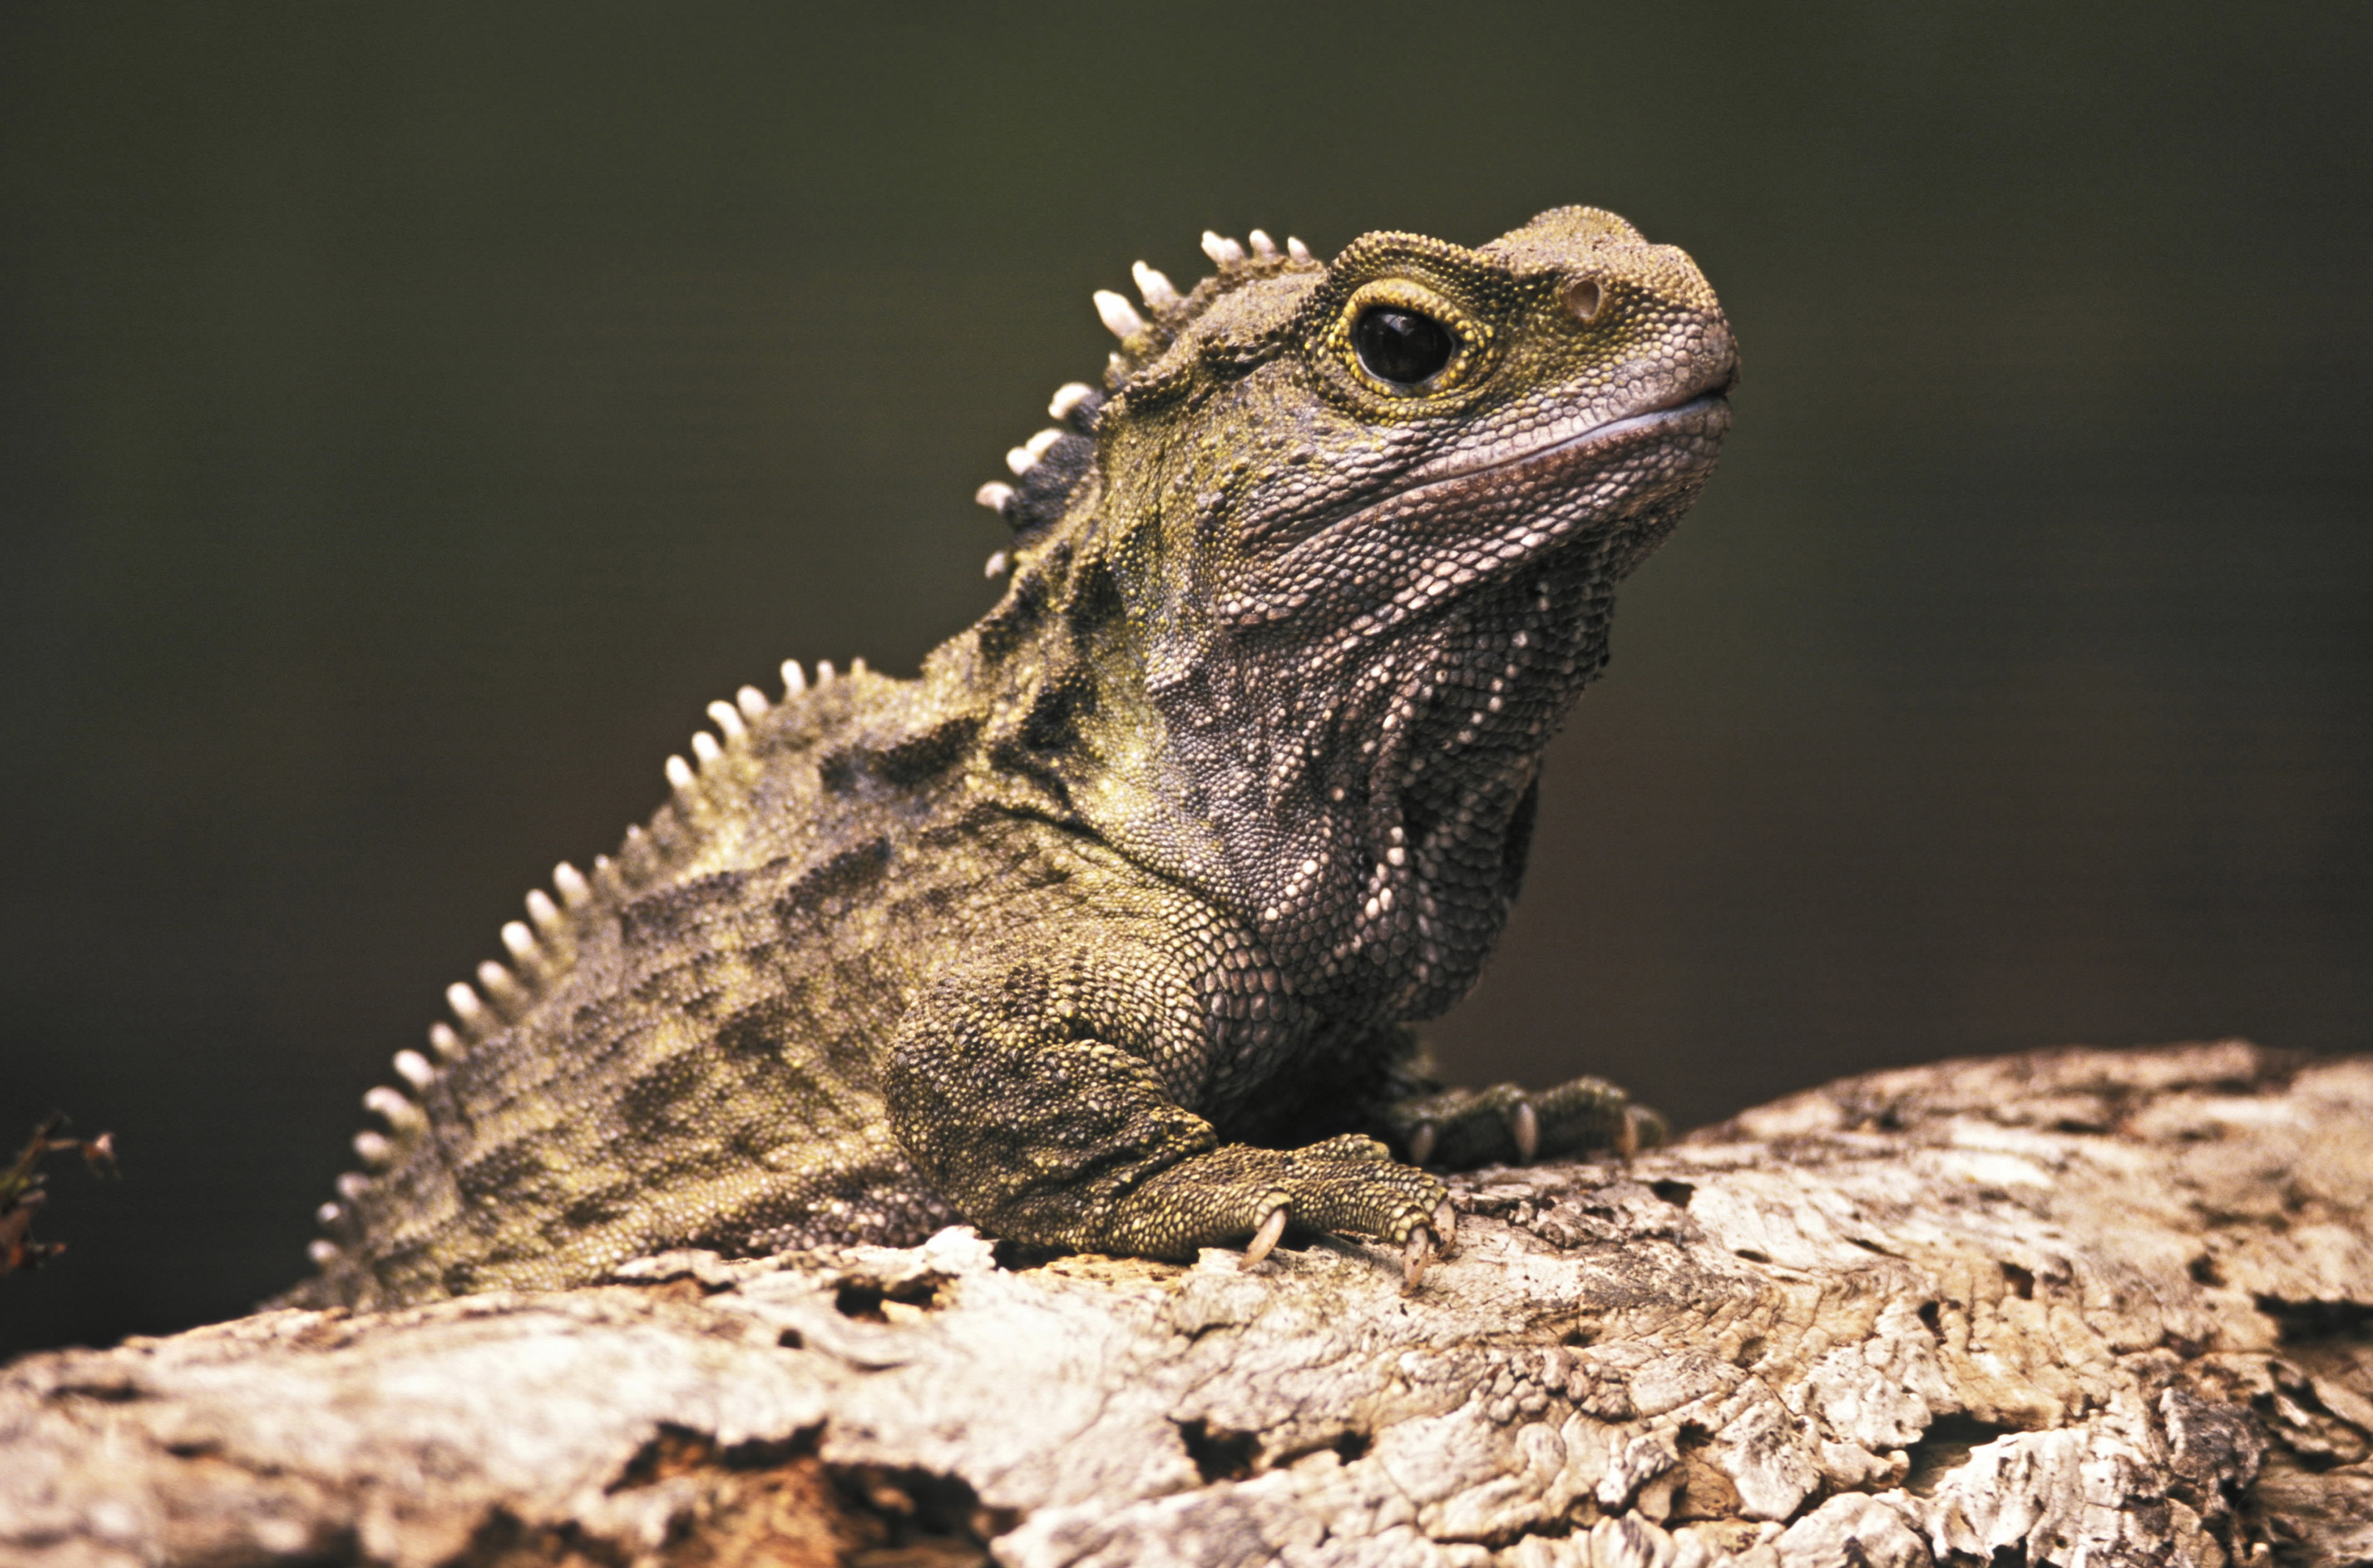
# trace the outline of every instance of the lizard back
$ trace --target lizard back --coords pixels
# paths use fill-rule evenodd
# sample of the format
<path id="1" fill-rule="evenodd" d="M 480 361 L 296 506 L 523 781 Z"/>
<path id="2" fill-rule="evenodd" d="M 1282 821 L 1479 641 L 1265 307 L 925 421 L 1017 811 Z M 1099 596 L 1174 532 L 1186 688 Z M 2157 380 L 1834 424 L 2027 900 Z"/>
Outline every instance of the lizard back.
<path id="1" fill-rule="evenodd" d="M 1405 1023 L 1438 1012 L 1472 985 L 1522 878 L 1541 748 L 1604 658 L 1614 587 L 1676 524 L 1712 470 L 1736 365 L 1727 324 L 1692 263 L 1605 213 L 1567 207 L 1474 252 L 1410 235 L 1367 235 L 1325 263 L 1299 245 L 1205 239 L 1218 271 L 1185 294 L 1140 263 L 1145 311 L 1102 293 L 1097 310 L 1121 342 L 1099 391 L 1073 383 L 980 499 L 1013 527 L 1005 596 L 907 681 L 789 666 L 779 702 L 745 686 L 668 768 L 672 799 L 587 876 L 565 865 L 502 934 L 509 959 L 448 990 L 454 1017 L 365 1102 L 390 1125 L 356 1141 L 368 1170 L 343 1176 L 302 1301 L 380 1305 L 492 1288 L 561 1288 L 667 1246 L 748 1253 L 842 1241 L 911 1242 L 959 1218 L 1029 1241 L 1167 1256 L 1289 1223 L 1423 1241 L 1441 1186 L 1361 1136 L 1274 1153 L 1222 1140 L 1374 1127 L 1414 1165 L 1448 1149 L 1528 1155 L 1550 1138 L 1630 1137 L 1619 1091 L 1446 1101 L 1417 1078 Z"/>

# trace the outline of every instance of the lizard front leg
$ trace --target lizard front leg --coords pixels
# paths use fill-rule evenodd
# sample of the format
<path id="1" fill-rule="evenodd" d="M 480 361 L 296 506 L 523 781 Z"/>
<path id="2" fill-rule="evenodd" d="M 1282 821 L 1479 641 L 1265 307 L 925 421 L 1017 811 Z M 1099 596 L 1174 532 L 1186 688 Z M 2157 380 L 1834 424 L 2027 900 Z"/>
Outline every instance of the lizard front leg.
<path id="1" fill-rule="evenodd" d="M 1179 965 L 1154 944 L 1101 931 L 1046 952 L 994 951 L 932 986 L 901 1025 L 883 1082 L 894 1131 L 914 1163 L 961 1213 L 998 1235 L 1042 1246 L 1186 1260 L 1201 1246 L 1244 1245 L 1257 1262 L 1292 1223 L 1319 1231 L 1364 1235 L 1401 1248 L 1411 1282 L 1447 1232 L 1447 1190 L 1435 1176 L 1395 1161 L 1376 1140 L 1350 1134 L 1292 1151 L 1222 1143 L 1211 1123 L 1178 1104 L 1153 1062 L 1196 1049 L 1203 1009 Z"/>

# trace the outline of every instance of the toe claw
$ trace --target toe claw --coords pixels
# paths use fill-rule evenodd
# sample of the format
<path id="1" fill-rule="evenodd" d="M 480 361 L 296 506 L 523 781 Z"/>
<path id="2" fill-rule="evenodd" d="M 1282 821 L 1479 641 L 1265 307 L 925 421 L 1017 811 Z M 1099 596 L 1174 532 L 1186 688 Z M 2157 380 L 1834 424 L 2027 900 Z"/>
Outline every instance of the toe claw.
<path id="1" fill-rule="evenodd" d="M 1516 1148 L 1519 1164 L 1530 1164 L 1537 1153 L 1540 1132 L 1537 1114 L 1529 1100 L 1518 1100 L 1508 1113 L 1509 1127 Z"/>
<path id="2" fill-rule="evenodd" d="M 1419 1284 L 1427 1263 L 1434 1254 L 1433 1234 L 1427 1226 L 1420 1225 L 1412 1231 L 1406 1245 L 1404 1258 L 1405 1288 L 1413 1290 Z"/>
<path id="3" fill-rule="evenodd" d="M 1643 1148 L 1660 1147 L 1666 1140 L 1666 1125 L 1662 1117 L 1654 1111 L 1642 1106 L 1626 1106 L 1623 1110 L 1621 1123 L 1616 1142 L 1616 1153 L 1628 1159 Z"/>
<path id="4" fill-rule="evenodd" d="M 1455 1211 L 1452 1201 L 1445 1198 L 1436 1208 L 1434 1218 L 1434 1228 L 1438 1235 L 1439 1255 L 1449 1256 L 1455 1248 L 1456 1227 Z"/>
<path id="5" fill-rule="evenodd" d="M 1429 1161 L 1435 1148 L 1438 1138 L 1438 1128 L 1432 1120 L 1420 1122 L 1408 1137 L 1409 1164 L 1422 1166 Z"/>
<path id="6" fill-rule="evenodd" d="M 1289 1219 L 1288 1208 L 1280 1204 L 1266 1216 L 1246 1248 L 1242 1268 L 1247 1270 L 1264 1260 L 1281 1237 Z"/>

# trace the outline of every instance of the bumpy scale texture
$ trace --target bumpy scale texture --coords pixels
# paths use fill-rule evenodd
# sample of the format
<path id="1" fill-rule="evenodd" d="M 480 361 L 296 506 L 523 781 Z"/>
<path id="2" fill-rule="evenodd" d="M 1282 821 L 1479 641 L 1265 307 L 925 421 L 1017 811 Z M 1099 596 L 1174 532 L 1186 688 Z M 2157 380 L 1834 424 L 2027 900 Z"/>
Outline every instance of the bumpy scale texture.
<path id="1" fill-rule="evenodd" d="M 1605 658 L 1614 588 L 1675 525 L 1705 481 L 1728 423 L 1736 347 L 1714 297 L 1689 258 L 1596 209 L 1562 208 L 1479 249 L 1374 232 L 1322 264 L 1298 244 L 1205 239 L 1218 271 L 1185 295 L 1140 265 L 1145 314 L 1111 294 L 1097 308 L 1122 341 L 1099 391 L 1064 388 L 1050 428 L 1009 456 L 1017 479 L 980 493 L 1016 529 L 1003 600 L 906 681 L 788 666 L 782 701 L 745 687 L 669 769 L 673 797 L 586 877 L 565 866 L 503 936 L 512 960 L 449 992 L 457 1017 L 366 1102 L 390 1127 L 357 1140 L 368 1171 L 343 1177 L 302 1302 L 384 1305 L 496 1288 L 566 1288 L 669 1246 L 748 1255 L 832 1244 L 911 1245 L 957 1220 L 1023 1245 L 1169 1258 L 1296 1232 L 1350 1233 L 1405 1248 L 1412 1276 L 1439 1241 L 1446 1188 L 1427 1170 L 1654 1140 L 1660 1125 L 1597 1079 L 1545 1092 L 1444 1090 L 1426 1080 L 1409 1029 L 1467 991 L 1502 928 L 1525 865 L 1541 749 Z"/>

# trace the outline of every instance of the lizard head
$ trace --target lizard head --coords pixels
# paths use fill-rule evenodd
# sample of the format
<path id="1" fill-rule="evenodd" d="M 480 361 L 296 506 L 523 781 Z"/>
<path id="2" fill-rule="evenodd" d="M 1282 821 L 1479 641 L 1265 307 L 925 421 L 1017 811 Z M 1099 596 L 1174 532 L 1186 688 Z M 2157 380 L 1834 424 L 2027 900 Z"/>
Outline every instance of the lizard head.
<path id="1" fill-rule="evenodd" d="M 1475 250 L 1410 234 L 1369 233 L 1324 264 L 1299 247 L 1206 239 L 1219 271 L 1184 296 L 1140 263 L 1146 314 L 1113 294 L 1098 309 L 1122 341 L 1099 392 L 1070 387 L 1054 406 L 1066 424 L 1011 454 L 1020 483 L 983 491 L 1016 528 L 1013 588 L 980 629 L 989 651 L 1032 644 L 1030 675 L 1003 685 L 1026 701 L 1070 804 L 1122 852 L 1214 896 L 1268 935 L 1307 947 L 1312 974 L 1341 978 L 1396 954 L 1403 1012 L 1455 1000 L 1498 930 L 1522 867 L 1537 756 L 1576 696 L 1603 663 L 1613 589 L 1676 524 L 1706 479 L 1727 426 L 1736 350 L 1716 298 L 1690 258 L 1596 209 L 1564 207 Z M 1062 628 L 1051 638 L 1019 635 L 1023 621 Z"/>

